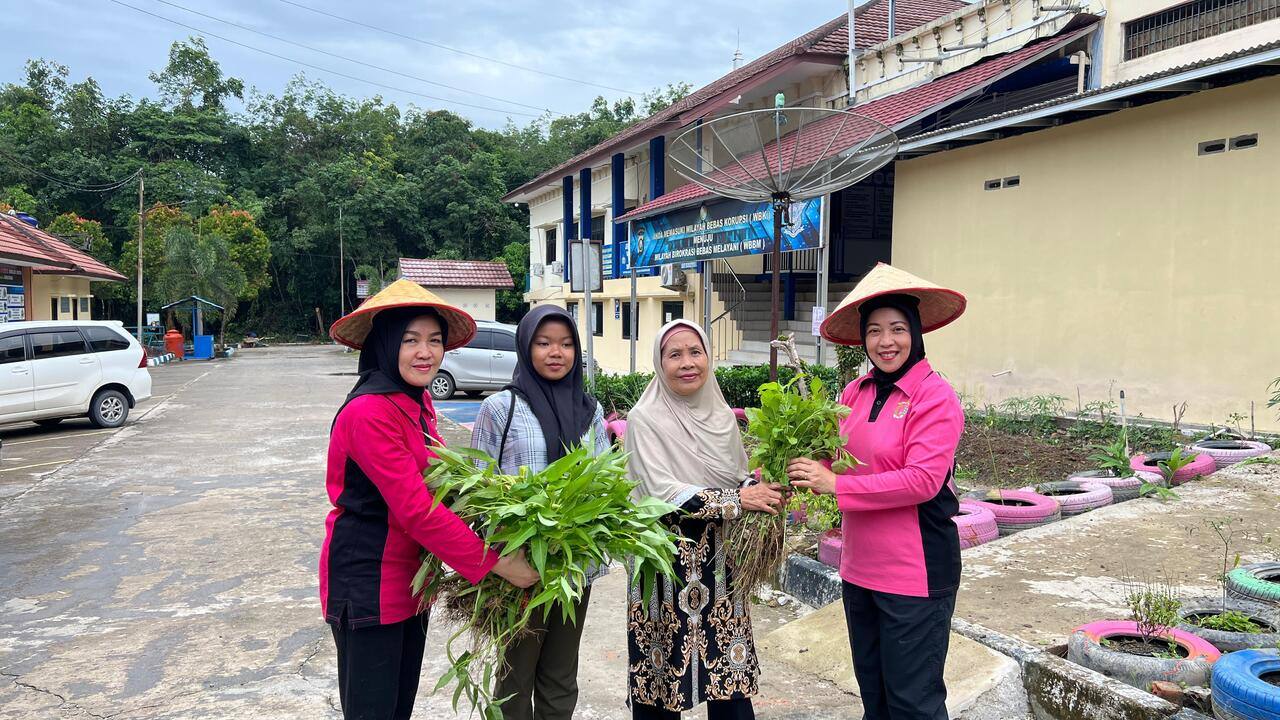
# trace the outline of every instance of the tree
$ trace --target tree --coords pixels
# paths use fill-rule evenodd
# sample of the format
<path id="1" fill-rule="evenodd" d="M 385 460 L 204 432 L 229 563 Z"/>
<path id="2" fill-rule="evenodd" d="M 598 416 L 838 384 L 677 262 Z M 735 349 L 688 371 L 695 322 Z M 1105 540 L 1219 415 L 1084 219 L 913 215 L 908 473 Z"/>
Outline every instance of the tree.
<path id="1" fill-rule="evenodd" d="M 225 345 L 226 326 L 237 310 L 238 300 L 246 291 L 248 285 L 244 271 L 232 258 L 233 248 L 228 239 L 219 233 L 198 234 L 185 225 L 175 225 L 168 230 L 165 237 L 165 266 L 156 284 L 164 293 L 173 298 L 197 295 L 211 300 L 224 308 L 221 316 L 219 345 Z"/>
<path id="2" fill-rule="evenodd" d="M 156 83 L 167 103 L 181 110 L 190 110 L 196 107 L 193 102 L 197 97 L 200 101 L 199 110 L 222 109 L 226 97 L 243 98 L 244 85 L 241 80 L 234 78 L 224 78 L 220 66 L 211 56 L 202 37 L 190 37 L 187 42 L 173 42 L 170 48 L 168 63 L 163 71 L 150 73 L 149 78 Z"/>

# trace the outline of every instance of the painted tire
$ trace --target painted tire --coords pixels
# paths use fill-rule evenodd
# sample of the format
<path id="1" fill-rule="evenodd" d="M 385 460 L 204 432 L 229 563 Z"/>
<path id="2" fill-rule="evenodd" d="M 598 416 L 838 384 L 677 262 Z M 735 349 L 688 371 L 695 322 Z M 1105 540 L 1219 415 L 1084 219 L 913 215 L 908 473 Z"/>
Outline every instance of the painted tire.
<path id="1" fill-rule="evenodd" d="M 606 428 L 611 438 L 614 442 L 621 443 L 624 439 L 627 423 L 626 419 L 618 419 L 606 423 Z"/>
<path id="2" fill-rule="evenodd" d="M 963 500 L 959 505 L 960 514 L 952 518 L 957 527 L 960 539 L 960 545 L 962 549 L 973 547 L 989 542 L 999 537 L 999 531 L 994 514 L 989 510 L 981 505 Z"/>
<path id="3" fill-rule="evenodd" d="M 1060 513 L 1059 503 L 1053 498 L 1024 490 L 999 490 L 974 491 L 967 494 L 962 499 L 970 501 L 983 507 L 992 512 L 998 523 L 1012 522 L 1017 523 L 1040 522 Z M 1022 503 L 1017 505 L 1005 505 L 995 501 L 999 500 L 1012 501 Z"/>
<path id="4" fill-rule="evenodd" d="M 1062 519 L 1061 512 L 1039 521 L 1032 522 L 1018 523 L 997 522 L 997 525 L 1000 537 L 1006 537 L 1017 533 L 1051 524 Z"/>
<path id="5" fill-rule="evenodd" d="M 1273 720 L 1280 716 L 1280 688 L 1262 680 L 1262 676 L 1280 671 L 1280 651 L 1273 649 L 1263 650 L 1249 649 L 1227 655 L 1213 667 L 1212 680 L 1212 698 L 1215 717 L 1233 720 Z"/>
<path id="6" fill-rule="evenodd" d="M 1171 484 L 1175 486 L 1180 485 L 1199 476 L 1206 476 L 1215 471 L 1217 467 L 1213 457 L 1204 453 L 1200 453 L 1188 464 L 1176 472 Z M 1158 466 L 1154 461 L 1148 466 L 1148 456 L 1144 454 L 1137 454 L 1131 460 L 1130 467 L 1135 471 L 1140 471 L 1160 473 Z"/>
<path id="7" fill-rule="evenodd" d="M 1223 599 L 1219 597 L 1203 597 L 1183 600 L 1177 614 L 1181 620 L 1178 629 L 1197 635 L 1209 642 L 1222 652 L 1226 653 L 1253 648 L 1274 648 L 1280 645 L 1280 608 L 1256 602 L 1230 597 L 1226 600 L 1226 609 L 1243 613 L 1255 621 L 1270 626 L 1274 631 L 1255 633 L 1235 632 L 1204 628 L 1194 623 L 1194 616 L 1220 613 L 1223 607 Z"/>
<path id="8" fill-rule="evenodd" d="M 1136 475 L 1125 477 L 1118 477 L 1108 471 L 1094 470 L 1075 473 L 1066 479 L 1071 480 L 1081 480 L 1103 484 L 1111 488 L 1113 499 L 1113 504 L 1135 499 L 1140 496 L 1140 489 L 1144 480 Z"/>
<path id="9" fill-rule="evenodd" d="M 1036 492 L 1053 498 L 1059 503 L 1063 518 L 1077 515 L 1114 503 L 1113 492 L 1110 486 L 1097 482 L 1077 480 L 1042 483 L 1033 487 L 1026 487 L 1021 490 Z M 1054 493 L 1062 491 L 1074 491 L 1059 495 Z"/>
<path id="10" fill-rule="evenodd" d="M 1269 453 L 1272 449 L 1269 445 L 1256 441 L 1240 440 L 1238 441 L 1202 441 L 1189 446 L 1193 452 L 1208 454 L 1214 458 L 1217 470 L 1253 457 Z"/>
<path id="11" fill-rule="evenodd" d="M 1149 690 L 1152 682 L 1159 680 L 1198 686 L 1208 685 L 1213 665 L 1221 655 L 1220 651 L 1201 638 L 1178 629 L 1167 629 L 1159 638 L 1176 643 L 1188 653 L 1186 658 L 1170 659 L 1133 655 L 1106 647 L 1101 643 L 1105 639 L 1122 636 L 1139 637 L 1137 623 L 1130 621 L 1099 621 L 1076 628 L 1068 642 L 1068 660 L 1145 691 Z"/>
<path id="12" fill-rule="evenodd" d="M 837 569 L 840 567 L 842 548 L 842 531 L 837 529 L 827 531 L 820 537 L 818 551 L 818 560 L 824 564 Z"/>
<path id="13" fill-rule="evenodd" d="M 1248 564 L 1234 569 L 1227 574 L 1226 583 L 1228 592 L 1231 596 L 1280 606 L 1280 562 Z"/>

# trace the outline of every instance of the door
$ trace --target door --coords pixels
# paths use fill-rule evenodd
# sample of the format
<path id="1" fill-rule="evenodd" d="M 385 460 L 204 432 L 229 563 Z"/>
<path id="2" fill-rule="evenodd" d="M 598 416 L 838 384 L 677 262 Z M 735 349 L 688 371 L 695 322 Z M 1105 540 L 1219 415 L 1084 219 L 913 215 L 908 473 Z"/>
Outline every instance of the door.
<path id="1" fill-rule="evenodd" d="M 5 421 L 12 415 L 31 412 L 34 408 L 33 399 L 33 377 L 30 362 L 27 355 L 25 337 L 23 333 L 19 332 L 0 337 L 0 421 Z"/>
<path id="2" fill-rule="evenodd" d="M 91 395 L 100 383 L 101 371 L 98 359 L 90 353 L 80 332 L 75 327 L 33 331 L 28 333 L 32 354 L 32 369 L 34 381 L 34 405 L 36 411 L 59 410 L 73 410 L 86 413 Z"/>
<path id="3" fill-rule="evenodd" d="M 480 329 L 472 340 L 466 346 L 447 352 L 441 368 L 452 374 L 457 389 L 481 389 L 489 386 L 491 344 L 490 330 Z"/>
<path id="4" fill-rule="evenodd" d="M 514 333 L 495 329 L 492 333 L 492 347 L 490 371 L 490 387 L 495 388 L 503 387 L 511 382 L 517 362 L 516 339 Z"/>

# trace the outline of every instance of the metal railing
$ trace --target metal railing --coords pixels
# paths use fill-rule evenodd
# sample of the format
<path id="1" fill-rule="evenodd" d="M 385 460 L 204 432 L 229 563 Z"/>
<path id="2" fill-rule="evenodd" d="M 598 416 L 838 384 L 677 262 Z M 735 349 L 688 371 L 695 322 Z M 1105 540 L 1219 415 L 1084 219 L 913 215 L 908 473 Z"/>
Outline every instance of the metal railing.
<path id="1" fill-rule="evenodd" d="M 1194 0 L 1124 24 L 1124 59 L 1129 60 L 1280 17 L 1280 0 Z"/>
<path id="2" fill-rule="evenodd" d="M 716 259 L 712 262 L 712 289 L 715 297 L 721 301 L 725 309 L 712 319 L 711 326 L 711 337 L 713 348 L 713 358 L 718 361 L 727 359 L 729 353 L 740 348 L 742 336 L 732 312 L 747 300 L 747 291 L 728 262 L 723 259 Z"/>

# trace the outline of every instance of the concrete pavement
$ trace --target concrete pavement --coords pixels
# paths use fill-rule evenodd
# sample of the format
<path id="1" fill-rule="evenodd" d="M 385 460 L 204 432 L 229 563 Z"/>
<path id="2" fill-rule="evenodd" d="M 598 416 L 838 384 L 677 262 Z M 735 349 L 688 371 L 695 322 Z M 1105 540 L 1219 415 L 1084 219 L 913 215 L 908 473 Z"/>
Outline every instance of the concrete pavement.
<path id="1" fill-rule="evenodd" d="M 146 414 L 61 467 L 0 500 L 0 718 L 337 718 L 333 643 L 319 613 L 315 566 L 328 505 L 323 491 L 324 453 L 330 419 L 353 381 L 354 359 L 330 347 L 284 347 L 247 351 L 230 360 L 209 363 Z M 586 623 L 579 718 L 624 718 L 625 684 L 624 578 L 616 572 L 598 582 Z M 757 707 L 759 718 L 855 718 L 855 700 L 834 686 L 764 656 L 766 677 Z M 452 717 L 447 695 L 427 696 L 444 667 L 435 650 L 444 643 L 445 627 L 437 622 L 431 629 L 417 717 Z M 792 612 L 761 608 L 756 620 L 757 637 L 796 618 Z M 445 424 L 448 438 L 466 437 L 465 429 Z"/>

